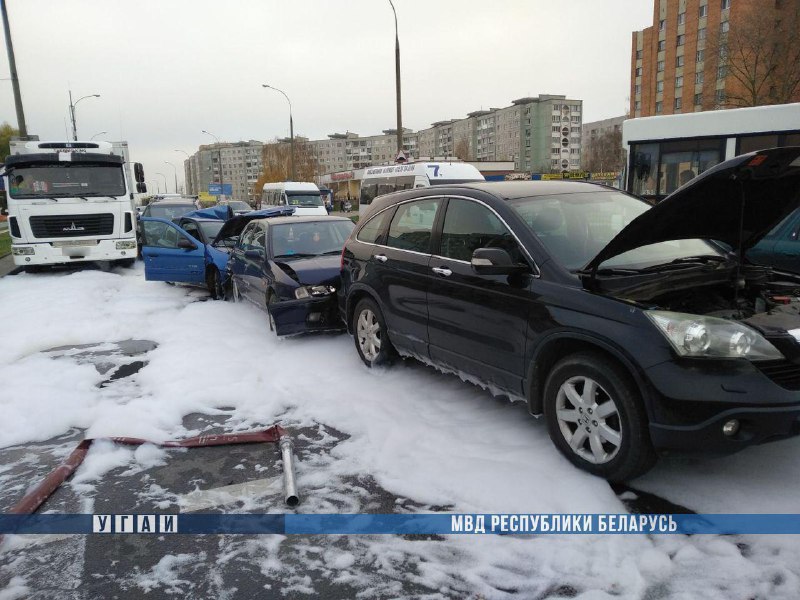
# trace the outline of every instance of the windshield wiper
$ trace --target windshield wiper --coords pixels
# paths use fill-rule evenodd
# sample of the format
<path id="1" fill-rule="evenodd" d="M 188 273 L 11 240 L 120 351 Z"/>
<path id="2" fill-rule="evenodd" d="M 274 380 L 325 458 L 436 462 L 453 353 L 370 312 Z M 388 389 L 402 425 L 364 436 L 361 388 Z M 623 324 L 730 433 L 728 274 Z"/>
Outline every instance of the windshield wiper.
<path id="1" fill-rule="evenodd" d="M 342 252 L 342 250 L 332 250 L 322 253 L 322 255 L 340 255 Z"/>
<path id="2" fill-rule="evenodd" d="M 319 256 L 317 254 L 299 253 L 293 253 L 295 254 L 290 254 L 278 255 L 273 258 L 277 258 L 275 259 L 282 258 L 306 258 Z"/>
<path id="3" fill-rule="evenodd" d="M 713 263 L 718 264 L 730 261 L 727 257 L 716 255 L 702 255 L 700 256 L 694 256 L 678 258 L 666 263 L 655 265 L 641 269 L 641 271 L 646 272 L 656 271 L 678 267 L 707 266 Z"/>

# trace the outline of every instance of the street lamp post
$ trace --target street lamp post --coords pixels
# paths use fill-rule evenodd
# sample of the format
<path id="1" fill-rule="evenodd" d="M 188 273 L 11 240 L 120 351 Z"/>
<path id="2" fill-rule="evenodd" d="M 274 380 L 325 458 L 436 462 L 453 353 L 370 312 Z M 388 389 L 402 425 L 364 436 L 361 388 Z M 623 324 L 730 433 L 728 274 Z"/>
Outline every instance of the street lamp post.
<path id="1" fill-rule="evenodd" d="M 395 55 L 396 79 L 396 101 L 397 123 L 397 146 L 398 154 L 403 151 L 403 135 L 402 122 L 401 99 L 400 57 L 400 52 L 398 26 L 396 11 L 392 0 L 389 0 L 394 15 L 396 36 Z"/>
<path id="2" fill-rule="evenodd" d="M 164 163 L 169 165 L 173 168 L 174 174 L 174 179 L 175 191 L 176 195 L 178 193 L 177 174 L 177 170 L 174 164 L 168 161 L 164 161 L 166 162 Z"/>
<path id="3" fill-rule="evenodd" d="M 101 131 L 103 132 L 99 132 L 91 136 L 90 141 L 94 140 L 95 137 L 109 133 L 105 131 Z"/>
<path id="4" fill-rule="evenodd" d="M 179 152 L 185 154 L 189 162 L 188 170 L 189 168 L 188 186 L 185 181 L 186 194 L 191 194 L 193 191 L 193 186 L 194 188 L 193 181 L 192 173 L 191 156 L 185 151 L 177 149 L 173 151 Z"/>
<path id="5" fill-rule="evenodd" d="M 152 186 L 150 187 L 155 189 L 155 193 L 159 193 L 160 195 L 160 188 L 158 180 L 148 180 L 148 183 Z M 155 185 L 151 184 L 155 183 Z"/>
<path id="6" fill-rule="evenodd" d="M 286 93 L 279 89 L 267 84 L 262 84 L 262 87 L 274 90 L 282 94 L 286 99 L 289 105 L 290 127 L 290 162 L 291 180 L 295 181 L 295 151 L 293 129 L 293 122 L 291 101 Z"/>
<path id="7" fill-rule="evenodd" d="M 165 193 L 168 193 L 168 189 L 166 175 L 162 174 L 164 173 L 157 172 L 156 175 L 158 175 L 164 178 L 165 186 Z"/>
<path id="8" fill-rule="evenodd" d="M 221 154 L 221 147 L 219 139 L 217 136 L 205 130 L 202 130 L 202 133 L 206 134 L 214 138 L 218 147 L 219 172 L 220 186 L 220 197 L 223 196 L 224 188 L 224 182 L 222 165 Z"/>
<path id="9" fill-rule="evenodd" d="M 73 140 L 77 142 L 77 130 L 76 123 L 75 108 L 80 101 L 87 98 L 98 98 L 101 96 L 99 94 L 95 94 L 84 96 L 73 102 L 71 90 L 69 90 L 70 108 L 70 113 L 72 124 L 73 136 Z"/>

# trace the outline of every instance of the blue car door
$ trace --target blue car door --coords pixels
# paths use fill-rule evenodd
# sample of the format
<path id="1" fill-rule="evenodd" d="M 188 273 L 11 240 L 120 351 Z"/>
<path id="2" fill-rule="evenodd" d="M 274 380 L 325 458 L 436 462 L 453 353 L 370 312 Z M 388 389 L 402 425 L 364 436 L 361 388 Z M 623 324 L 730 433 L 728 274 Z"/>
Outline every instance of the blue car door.
<path id="1" fill-rule="evenodd" d="M 145 279 L 151 281 L 164 281 L 201 284 L 205 281 L 205 261 L 206 253 L 205 246 L 174 223 L 165 219 L 149 217 L 140 218 L 142 229 L 142 255 L 145 265 Z"/>

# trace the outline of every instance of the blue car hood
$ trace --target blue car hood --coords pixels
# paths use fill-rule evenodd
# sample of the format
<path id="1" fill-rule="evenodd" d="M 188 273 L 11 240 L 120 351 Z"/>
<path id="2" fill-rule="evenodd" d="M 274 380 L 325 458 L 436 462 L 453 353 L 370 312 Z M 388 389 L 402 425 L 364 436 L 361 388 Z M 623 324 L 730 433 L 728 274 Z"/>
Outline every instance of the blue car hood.
<path id="1" fill-rule="evenodd" d="M 266 218 L 281 216 L 291 216 L 295 211 L 294 207 L 280 206 L 282 207 L 274 207 L 257 211 L 253 211 L 240 215 L 228 219 L 218 233 L 215 239 L 212 241 L 212 245 L 221 240 L 239 235 L 246 225 L 252 220 Z"/>
<path id="2" fill-rule="evenodd" d="M 302 285 L 330 284 L 338 288 L 340 279 L 341 258 L 338 254 L 307 258 L 275 260 L 276 265 L 290 277 Z"/>

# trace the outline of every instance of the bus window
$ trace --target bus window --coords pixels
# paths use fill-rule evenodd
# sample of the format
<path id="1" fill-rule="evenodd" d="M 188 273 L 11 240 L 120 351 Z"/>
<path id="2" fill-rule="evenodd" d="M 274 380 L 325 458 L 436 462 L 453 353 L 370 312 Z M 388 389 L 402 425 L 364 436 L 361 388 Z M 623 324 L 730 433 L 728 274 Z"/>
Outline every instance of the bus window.
<path id="1" fill-rule="evenodd" d="M 632 193 L 644 197 L 653 197 L 656 193 L 656 177 L 658 169 L 659 151 L 658 144 L 636 144 L 632 146 L 631 161 L 631 172 L 629 176 L 631 179 L 631 189 Z"/>
<path id="2" fill-rule="evenodd" d="M 396 180 L 396 189 L 399 190 L 412 189 L 414 186 L 415 177 L 413 175 L 411 176 L 398 177 Z"/>
<path id="3" fill-rule="evenodd" d="M 363 182 L 361 188 L 360 205 L 369 205 L 377 194 L 377 184 L 374 182 Z"/>
<path id="4" fill-rule="evenodd" d="M 661 154 L 659 170 L 659 195 L 666 196 L 711 167 L 721 162 L 724 149 L 724 139 L 716 139 L 662 143 L 660 148 Z"/>
<path id="5" fill-rule="evenodd" d="M 397 190 L 396 184 L 394 180 L 385 180 L 378 184 L 377 189 L 377 196 L 386 194 L 391 193 Z"/>

